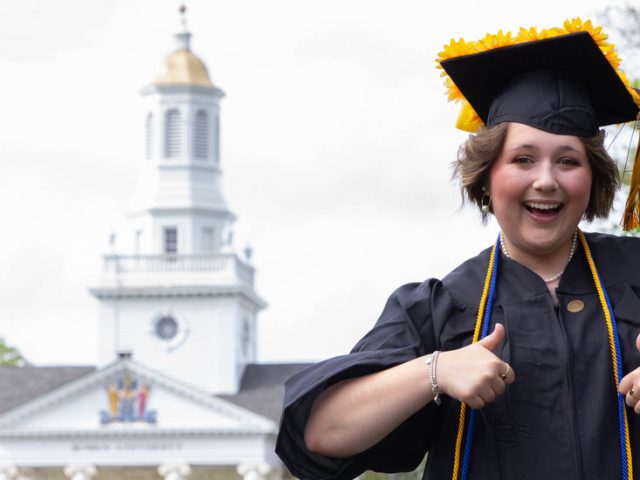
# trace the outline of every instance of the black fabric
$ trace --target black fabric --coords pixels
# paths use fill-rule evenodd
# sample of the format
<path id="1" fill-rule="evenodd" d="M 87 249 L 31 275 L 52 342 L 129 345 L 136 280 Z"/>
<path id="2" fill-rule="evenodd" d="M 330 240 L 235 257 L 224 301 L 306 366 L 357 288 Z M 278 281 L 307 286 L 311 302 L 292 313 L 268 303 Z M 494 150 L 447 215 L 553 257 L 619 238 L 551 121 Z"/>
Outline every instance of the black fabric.
<path id="1" fill-rule="evenodd" d="M 635 120 L 638 108 L 616 72 L 586 31 L 536 41 L 498 48 L 474 54 L 443 60 L 441 65 L 486 125 L 498 123 L 490 120 L 490 110 L 505 88 L 515 80 L 542 71 L 565 72 L 571 74 L 582 85 L 586 95 L 569 96 L 565 100 L 578 102 L 574 105 L 563 100 L 562 108 L 558 109 L 554 102 L 549 103 L 549 99 L 556 99 L 560 90 L 550 81 L 539 85 L 538 89 L 526 89 L 509 98 L 507 103 L 499 108 L 504 121 L 517 121 L 552 133 L 585 136 L 593 136 L 599 126 Z M 584 102 L 590 103 L 596 118 L 594 127 L 592 116 L 584 114 Z M 510 120 L 509 115 L 517 116 L 520 120 Z M 570 93 L 564 88 L 564 95 Z M 568 115 L 568 109 L 575 109 Z M 542 110 L 546 107 L 551 107 L 546 111 Z"/>
<path id="2" fill-rule="evenodd" d="M 530 73 L 517 78 L 505 87 L 495 98 L 488 113 L 486 125 L 491 126 L 505 122 L 513 122 L 522 123 L 545 131 L 563 135 L 574 135 L 584 137 L 593 137 L 598 131 L 598 122 L 585 87 L 572 73 L 544 70 Z"/>
<path id="3" fill-rule="evenodd" d="M 557 313 L 545 284 L 534 272 L 502 255 L 492 319 L 505 325 L 507 338 L 494 352 L 513 367 L 517 379 L 496 402 L 478 411 L 469 478 L 475 480 L 503 479 L 536 480 L 598 479 L 621 478 L 616 396 L 605 321 L 583 251 L 579 248 L 560 281 Z M 429 450 L 424 479 L 435 480 L 450 478 L 460 403 L 445 396 L 441 407 L 429 404 L 371 449 L 349 458 L 339 459 L 320 456 L 305 450 L 303 433 L 312 403 L 321 391 L 334 382 L 384 369 L 436 350 L 452 350 L 470 343 L 490 251 L 486 250 L 456 269 L 443 279 L 405 285 L 393 293 L 375 327 L 346 355 L 325 361 L 294 376 L 286 384 L 285 403 L 276 450 L 292 473 L 302 479 L 352 479 L 367 469 L 384 472 L 411 471 Z M 640 239 L 588 233 L 592 253 L 609 294 L 617 320 L 625 372 L 640 366 L 640 357 L 634 342 L 640 330 Z M 635 472 L 640 468 L 640 422 L 632 410 L 628 411 Z M 586 308 L 574 314 L 566 309 L 571 300 L 582 300 Z"/>

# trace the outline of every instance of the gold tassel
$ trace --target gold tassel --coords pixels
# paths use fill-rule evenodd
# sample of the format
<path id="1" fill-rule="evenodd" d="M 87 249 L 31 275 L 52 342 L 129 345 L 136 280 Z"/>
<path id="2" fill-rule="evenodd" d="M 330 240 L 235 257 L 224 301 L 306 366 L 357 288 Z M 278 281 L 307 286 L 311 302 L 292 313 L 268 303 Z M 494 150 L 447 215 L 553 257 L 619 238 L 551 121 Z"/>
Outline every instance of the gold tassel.
<path id="1" fill-rule="evenodd" d="M 638 137 L 638 142 L 636 146 L 636 150 L 634 164 L 631 177 L 629 193 L 623 215 L 622 227 L 624 231 L 629 231 L 639 227 L 640 225 L 640 131 Z M 640 121 L 640 112 L 638 115 L 638 121 Z M 635 128 L 639 128 L 637 122 Z"/>

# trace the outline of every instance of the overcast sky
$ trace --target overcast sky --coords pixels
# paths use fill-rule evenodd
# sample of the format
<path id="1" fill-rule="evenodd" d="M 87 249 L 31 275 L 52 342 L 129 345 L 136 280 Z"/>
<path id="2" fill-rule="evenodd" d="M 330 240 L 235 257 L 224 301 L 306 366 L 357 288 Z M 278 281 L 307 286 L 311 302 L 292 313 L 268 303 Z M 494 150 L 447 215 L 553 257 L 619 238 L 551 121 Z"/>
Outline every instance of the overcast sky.
<path id="1" fill-rule="evenodd" d="M 499 29 L 517 30 L 521 26 L 554 27 L 570 16 L 590 17 L 605 5 L 602 0 L 514 2 L 496 1 L 356 0 L 195 0 L 187 3 L 193 51 L 206 62 L 213 82 L 226 92 L 221 117 L 223 189 L 236 216 L 236 246 L 253 246 L 258 290 L 270 307 L 260 315 L 259 357 L 263 361 L 312 360 L 343 353 L 374 323 L 389 293 L 403 283 L 441 276 L 492 243 L 498 230 L 493 223 L 483 227 L 476 212 L 459 209 L 460 197 L 448 168 L 466 134 L 453 129 L 458 106 L 446 102 L 434 59 L 441 46 L 453 36 L 472 40 Z M 127 211 L 143 149 L 143 114 L 139 91 L 159 73 L 164 56 L 174 50 L 173 35 L 178 29 L 177 1 L 141 0 L 5 0 L 0 5 L 0 195 L 3 223 L 0 256 L 0 334 L 35 364 L 93 364 L 96 360 L 97 303 L 86 290 L 97 282 L 109 233 Z"/>

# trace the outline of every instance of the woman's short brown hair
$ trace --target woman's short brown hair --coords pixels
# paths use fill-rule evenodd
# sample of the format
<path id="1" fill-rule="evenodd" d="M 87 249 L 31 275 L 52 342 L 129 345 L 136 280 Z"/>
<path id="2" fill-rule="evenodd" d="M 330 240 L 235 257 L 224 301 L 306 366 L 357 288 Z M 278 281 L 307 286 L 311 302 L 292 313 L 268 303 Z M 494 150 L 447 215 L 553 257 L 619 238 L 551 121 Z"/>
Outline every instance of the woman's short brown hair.
<path id="1" fill-rule="evenodd" d="M 483 202 L 487 204 L 488 198 L 482 189 L 488 184 L 489 170 L 502 151 L 508 128 L 509 123 L 502 123 L 491 127 L 483 127 L 475 134 L 470 135 L 466 142 L 460 147 L 457 160 L 453 163 L 455 177 L 459 178 L 464 203 L 466 197 L 471 203 L 481 207 Z M 582 142 L 588 155 L 592 171 L 592 184 L 589 202 L 583 217 L 590 221 L 597 217 L 606 218 L 612 208 L 614 197 L 620 183 L 620 179 L 616 163 L 609 155 L 604 146 L 605 132 L 601 129 L 596 136 L 588 138 L 578 137 Z M 483 220 L 487 219 L 487 213 L 482 212 Z M 491 205 L 488 209 L 492 212 Z"/>

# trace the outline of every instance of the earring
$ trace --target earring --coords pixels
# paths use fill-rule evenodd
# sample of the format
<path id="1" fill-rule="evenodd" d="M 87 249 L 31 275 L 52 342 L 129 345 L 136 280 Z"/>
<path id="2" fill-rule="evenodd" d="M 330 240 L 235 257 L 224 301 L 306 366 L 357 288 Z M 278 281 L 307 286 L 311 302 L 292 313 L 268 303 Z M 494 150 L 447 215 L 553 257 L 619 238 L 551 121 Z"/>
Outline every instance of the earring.
<path id="1" fill-rule="evenodd" d="M 483 186 L 483 192 L 481 200 L 481 210 L 483 214 L 485 214 L 489 213 L 491 202 L 491 198 L 490 194 L 485 195 L 485 190 Z M 486 203 L 485 204 L 485 199 L 487 199 Z"/>

